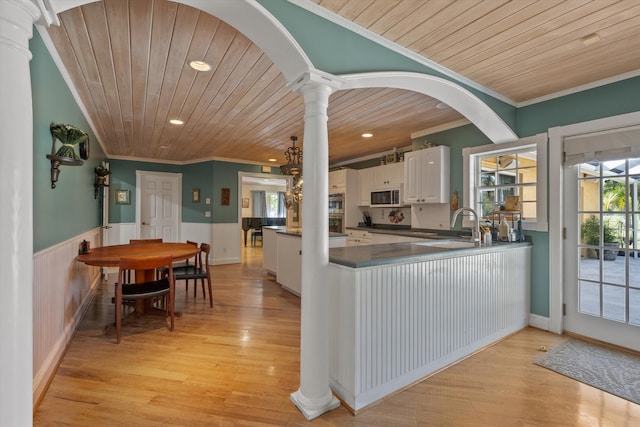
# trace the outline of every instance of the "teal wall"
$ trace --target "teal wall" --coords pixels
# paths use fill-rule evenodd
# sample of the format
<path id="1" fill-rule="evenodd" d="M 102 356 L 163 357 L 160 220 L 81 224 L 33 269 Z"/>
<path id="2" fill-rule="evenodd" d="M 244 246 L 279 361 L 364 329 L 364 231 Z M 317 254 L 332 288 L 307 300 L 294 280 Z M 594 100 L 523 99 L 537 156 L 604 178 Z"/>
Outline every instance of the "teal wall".
<path id="1" fill-rule="evenodd" d="M 214 180 L 214 162 L 210 161 L 182 166 L 183 179 L 182 221 L 196 223 L 212 223 L 217 216 L 217 211 L 214 216 L 213 207 L 215 207 L 213 186 Z M 192 202 L 192 190 L 196 188 L 200 189 L 200 202 Z M 212 210 L 212 217 L 205 217 L 205 210 Z M 211 198 L 211 204 L 207 206 L 205 202 L 207 198 Z"/>
<path id="2" fill-rule="evenodd" d="M 365 72 L 386 71 L 400 71 L 413 72 L 431 75 L 455 82 L 471 92 L 488 105 L 514 130 L 516 123 L 516 108 L 448 76 L 398 53 L 391 51 L 384 47 L 343 27 L 326 20 L 291 3 L 285 1 L 259 0 L 260 4 L 276 17 L 292 35 L 317 69 L 337 75 Z"/>
<path id="3" fill-rule="evenodd" d="M 111 171 L 109 193 L 110 191 L 109 204 L 109 223 L 131 223 L 135 222 L 136 190 L 136 170 L 156 172 L 182 173 L 182 166 L 178 165 L 148 162 L 109 159 L 109 163 Z M 115 204 L 114 193 L 115 190 L 130 190 L 130 204 Z"/>
<path id="4" fill-rule="evenodd" d="M 136 170 L 142 171 L 182 173 L 182 221 L 194 223 L 233 223 L 238 221 L 238 172 L 261 173 L 261 166 L 248 164 L 217 161 L 212 161 L 183 165 L 178 165 L 113 159 L 109 160 L 111 170 L 109 219 L 109 223 L 132 223 L 136 221 L 135 215 L 136 187 Z M 113 194 L 114 189 L 124 189 L 130 191 L 130 205 L 115 204 Z M 230 205 L 221 205 L 221 194 L 223 188 L 230 188 Z M 193 188 L 199 188 L 201 193 L 200 203 L 192 202 L 191 193 Z M 213 213 L 211 217 L 205 217 L 205 210 L 209 210 Z M 206 198 L 211 198 L 211 205 L 205 205 Z M 274 174 L 279 174 L 279 169 L 273 168 Z"/>
<path id="5" fill-rule="evenodd" d="M 518 109 L 518 125 L 514 130 L 522 137 L 547 132 L 548 128 L 582 122 L 636 111 L 640 111 L 640 77 L 636 77 L 596 88 Z M 451 193 L 457 189 L 462 205 L 466 205 L 463 199 L 462 148 L 492 143 L 473 124 L 415 139 L 413 148 L 418 148 L 425 140 L 440 145 L 448 145 L 451 149 L 451 173 L 450 177 Z M 548 257 L 549 243 L 548 233 L 528 231 L 526 233 L 532 240 L 531 312 L 544 317 L 549 317 L 549 261 Z"/>
<path id="6" fill-rule="evenodd" d="M 33 199 L 34 216 L 33 231 L 33 251 L 37 252 L 99 226 L 102 222 L 102 201 L 100 197 L 94 199 L 94 168 L 104 160 L 104 153 L 51 57 L 37 31 L 35 31 L 29 47 L 34 56 L 30 64 L 33 101 Z M 45 156 L 51 153 L 52 138 L 48 127 L 52 121 L 58 123 L 72 124 L 87 132 L 90 138 L 90 158 L 81 166 L 61 166 L 59 178 L 55 189 L 51 189 L 51 163 Z"/>
<path id="7" fill-rule="evenodd" d="M 38 251 L 100 225 L 101 201 L 93 198 L 93 169 L 104 155 L 37 33 L 30 44 L 34 57 L 31 64 L 34 111 L 34 250 Z M 111 159 L 110 222 L 117 223 L 135 222 L 135 170 L 183 173 L 182 217 L 184 222 L 213 223 L 237 223 L 238 171 L 260 172 L 260 166 L 216 161 L 185 165 L 174 165 Z M 282 21 L 318 69 L 337 74 L 386 70 L 419 72 L 451 79 L 430 68 L 409 59 L 314 15 L 288 2 L 259 0 L 261 4 Z M 475 89 L 462 85 L 491 106 L 521 138 L 545 131 L 549 128 L 640 110 L 640 76 L 579 93 L 517 109 Z M 86 130 L 93 140 L 91 159 L 80 167 L 63 167 L 57 189 L 51 190 L 49 181 L 50 163 L 44 156 L 50 151 L 51 138 L 47 127 L 52 120 L 76 125 Z M 451 146 L 451 192 L 456 190 L 462 198 L 462 148 L 491 143 L 473 124 L 427 136 L 430 142 Z M 549 316 L 548 251 L 548 233 L 527 232 L 533 242 L 531 312 L 543 316 Z M 127 189 L 131 191 L 131 205 L 114 205 L 113 189 Z M 220 200 L 221 188 L 230 188 L 231 204 L 223 207 Z M 201 203 L 191 203 L 191 188 L 201 188 Z M 204 210 L 212 209 L 211 218 L 204 217 Z M 206 206 L 204 202 L 208 196 L 213 200 L 211 206 Z M 420 139 L 413 144 L 422 144 Z"/>

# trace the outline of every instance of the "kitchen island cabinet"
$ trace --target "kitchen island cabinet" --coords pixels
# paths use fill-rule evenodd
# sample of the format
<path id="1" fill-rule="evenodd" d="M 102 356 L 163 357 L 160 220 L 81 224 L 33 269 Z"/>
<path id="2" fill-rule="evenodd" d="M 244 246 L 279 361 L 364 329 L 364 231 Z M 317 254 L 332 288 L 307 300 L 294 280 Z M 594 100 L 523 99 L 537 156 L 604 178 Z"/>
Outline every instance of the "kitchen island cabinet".
<path id="1" fill-rule="evenodd" d="M 298 296 L 301 294 L 301 229 L 297 228 L 280 227 L 275 226 L 271 227 L 263 227 L 263 266 L 267 272 L 276 276 L 276 281 L 286 290 Z M 347 238 L 346 234 L 336 233 L 330 233 L 329 238 L 329 248 L 346 246 L 346 242 Z"/>
<path id="2" fill-rule="evenodd" d="M 529 317 L 530 243 L 507 244 L 461 249 L 446 249 L 425 245 L 419 242 L 348 247 L 330 250 L 329 278 L 328 284 L 332 311 L 327 315 L 330 326 L 330 384 L 332 389 L 352 410 L 357 411 L 527 326 Z"/>

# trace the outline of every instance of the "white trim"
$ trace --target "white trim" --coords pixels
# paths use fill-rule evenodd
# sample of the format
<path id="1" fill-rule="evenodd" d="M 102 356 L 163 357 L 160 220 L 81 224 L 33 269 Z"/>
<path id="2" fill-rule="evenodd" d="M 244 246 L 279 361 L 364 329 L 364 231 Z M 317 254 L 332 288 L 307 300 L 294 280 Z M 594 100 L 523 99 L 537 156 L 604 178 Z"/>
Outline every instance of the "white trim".
<path id="1" fill-rule="evenodd" d="M 529 321 L 529 326 L 544 330 L 549 331 L 549 318 L 531 313 L 530 312 Z"/>
<path id="2" fill-rule="evenodd" d="M 175 191 L 179 204 L 177 211 L 175 224 L 176 228 L 176 241 L 181 241 L 181 228 L 182 220 L 181 216 L 182 210 L 182 173 L 161 172 L 140 170 L 136 170 L 136 195 L 135 214 L 136 234 L 136 238 L 140 238 L 141 234 L 141 208 L 142 190 L 141 185 L 143 176 L 163 177 L 173 180 L 176 186 L 176 191 Z"/>
<path id="3" fill-rule="evenodd" d="M 329 165 L 329 170 L 342 166 L 348 165 L 359 162 L 370 160 L 376 158 L 380 158 L 385 155 L 394 153 L 394 149 L 368 155 L 335 163 Z M 401 147 L 396 147 L 396 152 L 409 152 L 413 150 L 413 145 L 409 145 Z"/>
<path id="4" fill-rule="evenodd" d="M 185 4 L 206 12 L 222 20 L 235 28 L 264 51 L 264 52 L 282 72 L 286 80 L 290 82 L 305 72 L 314 68 L 311 61 L 295 39 L 280 22 L 255 0 L 218 0 L 214 1 L 206 0 L 172 0 L 178 3 Z"/>
<path id="5" fill-rule="evenodd" d="M 471 92 L 454 82 L 441 78 L 424 74 L 409 72 L 373 72 L 343 75 L 338 76 L 344 81 L 341 89 L 375 88 L 392 88 L 408 90 L 424 94 L 442 101 L 460 113 L 483 132 L 493 143 L 500 144 L 517 140 L 518 136 L 502 119 L 496 112 Z"/>
<path id="6" fill-rule="evenodd" d="M 547 232 L 549 228 L 548 220 L 547 191 L 547 171 L 548 167 L 547 162 L 547 133 L 540 133 L 514 142 L 501 144 L 499 146 L 487 144 L 479 146 L 462 148 L 463 162 L 463 206 L 471 207 L 475 207 L 475 180 L 476 172 L 475 161 L 471 161 L 471 157 L 483 154 L 509 152 L 522 149 L 528 146 L 536 146 L 537 169 L 536 186 L 537 190 L 536 211 L 536 222 L 523 220 L 523 229 L 543 232 Z M 472 227 L 471 220 L 467 217 L 463 217 L 463 227 Z"/>
<path id="7" fill-rule="evenodd" d="M 439 64 L 372 31 L 331 11 L 308 0 L 288 0 L 293 4 L 321 17 L 354 33 L 378 44 L 383 47 L 443 74 L 459 83 L 464 84 L 478 90 L 512 106 L 516 106 L 516 102 L 493 90 L 482 85 Z"/>
<path id="8" fill-rule="evenodd" d="M 414 132 L 410 134 L 411 139 L 416 139 L 425 136 L 463 126 L 470 124 L 470 121 L 464 118 L 453 121 Z"/>
<path id="9" fill-rule="evenodd" d="M 622 128 L 640 124 L 640 112 L 635 112 L 564 126 L 549 128 L 549 205 L 549 294 L 550 332 L 563 333 L 563 317 L 562 313 L 563 293 L 563 244 L 562 235 L 564 208 L 563 179 L 563 142 L 564 138 L 577 135 L 586 134 L 618 128 Z"/>
<path id="10" fill-rule="evenodd" d="M 515 107 L 519 108 L 532 105 L 581 92 L 603 86 L 625 80 L 640 76 L 640 70 L 636 70 L 599 80 L 550 94 L 517 103 Z"/>

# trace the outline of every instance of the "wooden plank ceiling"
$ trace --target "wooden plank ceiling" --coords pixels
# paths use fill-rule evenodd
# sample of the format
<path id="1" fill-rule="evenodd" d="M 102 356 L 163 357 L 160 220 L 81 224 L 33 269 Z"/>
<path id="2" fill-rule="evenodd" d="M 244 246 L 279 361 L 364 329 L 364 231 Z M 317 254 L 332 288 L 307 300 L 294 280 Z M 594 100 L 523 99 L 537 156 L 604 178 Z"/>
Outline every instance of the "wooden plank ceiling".
<path id="1" fill-rule="evenodd" d="M 61 26 L 47 29 L 108 155 L 181 162 L 217 157 L 269 164 L 270 157 L 284 164 L 283 152 L 290 144 L 289 135 L 303 136 L 303 99 L 285 87 L 285 80 L 269 58 L 244 36 L 217 18 L 189 7 L 164 0 L 104 0 L 60 13 Z M 315 3 L 452 70 L 518 103 L 640 69 L 640 4 L 634 0 L 562 1 L 508 0 L 313 0 Z M 385 89 L 341 91 L 331 96 L 329 111 L 330 163 L 339 162 L 411 144 L 410 134 L 464 119 L 451 108 L 436 108 L 438 100 L 408 91 Z M 189 67 L 188 61 L 201 58 L 213 66 L 211 71 L 199 73 Z M 186 121 L 183 126 L 170 125 L 171 117 Z M 375 137 L 363 140 L 361 133 L 372 132 Z M 584 43 L 585 38 L 600 39 L 592 43 Z"/>

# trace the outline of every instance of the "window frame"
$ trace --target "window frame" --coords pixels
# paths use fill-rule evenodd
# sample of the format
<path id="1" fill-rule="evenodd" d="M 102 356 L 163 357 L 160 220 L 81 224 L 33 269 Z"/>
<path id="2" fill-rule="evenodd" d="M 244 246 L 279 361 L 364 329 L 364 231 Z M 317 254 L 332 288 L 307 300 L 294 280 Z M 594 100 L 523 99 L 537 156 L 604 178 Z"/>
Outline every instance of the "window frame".
<path id="1" fill-rule="evenodd" d="M 511 143 L 495 144 L 489 144 L 480 146 L 463 148 L 462 152 L 463 158 L 463 199 L 469 202 L 463 205 L 476 209 L 479 190 L 476 181 L 478 175 L 476 159 L 481 156 L 495 155 L 497 156 L 511 154 L 524 149 L 535 150 L 537 166 L 536 177 L 536 220 L 523 219 L 522 224 L 524 230 L 548 232 L 547 175 L 547 143 L 548 139 L 546 133 L 541 133 L 530 137 L 523 138 Z M 472 227 L 474 219 L 468 216 L 463 216 L 463 227 Z"/>

